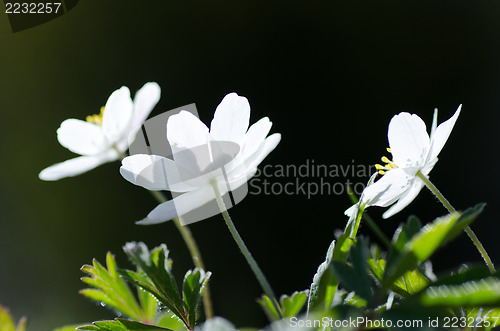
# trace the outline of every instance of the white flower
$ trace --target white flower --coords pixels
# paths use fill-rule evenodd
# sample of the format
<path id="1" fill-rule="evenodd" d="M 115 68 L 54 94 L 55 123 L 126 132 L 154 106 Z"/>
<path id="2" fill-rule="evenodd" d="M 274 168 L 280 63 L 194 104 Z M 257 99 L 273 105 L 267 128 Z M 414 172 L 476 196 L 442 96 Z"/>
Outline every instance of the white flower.
<path id="1" fill-rule="evenodd" d="M 79 175 L 107 162 L 111 162 L 120 158 L 119 154 L 125 152 L 129 146 L 129 138 L 134 136 L 159 100 L 160 96 L 160 88 L 157 83 L 150 82 L 145 84 L 135 95 L 134 101 L 131 100 L 129 89 L 124 86 L 111 94 L 105 106 L 101 108 L 100 114 L 87 116 L 86 121 L 75 119 L 68 119 L 62 122 L 57 132 L 57 138 L 61 145 L 80 156 L 51 166 L 41 171 L 38 177 L 43 180 L 58 180 L 62 178 Z"/>
<path id="2" fill-rule="evenodd" d="M 376 165 L 377 169 L 383 177 L 365 188 L 361 203 L 367 206 L 392 207 L 383 214 L 383 218 L 389 218 L 403 209 L 413 201 L 424 185 L 423 181 L 415 175 L 420 171 L 424 176 L 428 175 L 438 160 L 437 156 L 445 144 L 451 132 L 460 113 L 461 104 L 451 118 L 437 126 L 437 109 L 435 109 L 430 137 L 427 132 L 425 123 L 417 115 L 404 112 L 392 117 L 388 131 L 389 151 L 394 156 L 392 161 L 385 157 L 381 158 L 385 165 Z M 355 204 L 344 213 L 349 217 L 357 209 Z"/>
<path id="3" fill-rule="evenodd" d="M 228 187 L 232 191 L 244 184 L 255 174 L 257 167 L 262 161 L 279 143 L 281 135 L 276 133 L 266 138 L 271 128 L 272 124 L 267 117 L 261 119 L 249 128 L 250 106 L 246 98 L 231 93 L 224 97 L 215 112 L 210 129 L 190 112 L 184 111 L 170 117 L 167 123 L 167 138 L 173 151 L 173 159 L 152 155 L 138 154 L 127 157 L 123 160 L 120 172 L 126 180 L 150 190 L 167 190 L 183 194 L 157 206 L 140 224 L 154 224 L 164 222 L 192 211 L 215 199 L 212 183 L 216 180 L 222 195 L 228 192 Z"/>

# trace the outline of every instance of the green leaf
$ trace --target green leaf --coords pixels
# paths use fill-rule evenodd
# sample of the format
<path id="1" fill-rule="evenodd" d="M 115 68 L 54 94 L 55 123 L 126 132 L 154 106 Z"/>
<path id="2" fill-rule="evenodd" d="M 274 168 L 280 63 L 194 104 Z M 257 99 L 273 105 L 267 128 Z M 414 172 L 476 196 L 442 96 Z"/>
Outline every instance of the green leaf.
<path id="1" fill-rule="evenodd" d="M 163 244 L 155 248 L 150 252 L 144 243 L 129 242 L 123 248 L 125 252 L 141 270 L 147 277 L 147 279 L 139 273 L 128 271 L 122 274 L 126 279 L 139 286 L 152 294 L 171 311 L 178 316 L 189 326 L 189 322 L 186 318 L 183 305 L 173 276 L 170 271 L 168 259 L 168 248 Z"/>
<path id="2" fill-rule="evenodd" d="M 298 291 L 294 292 L 291 296 L 281 295 L 280 301 L 284 317 L 292 317 L 298 315 L 301 311 L 305 304 L 308 298 L 308 290 L 304 290 L 299 292 Z"/>
<path id="3" fill-rule="evenodd" d="M 382 258 L 378 259 L 370 258 L 367 262 L 369 269 L 369 270 L 373 276 L 377 281 L 381 282 L 383 277 L 386 265 L 386 261 Z"/>
<path id="4" fill-rule="evenodd" d="M 421 289 L 425 288 L 428 284 L 428 283 L 425 277 L 417 270 L 407 271 L 400 279 L 402 284 L 401 288 L 407 292 L 409 294 L 413 294 L 420 291 Z"/>
<path id="5" fill-rule="evenodd" d="M 182 320 L 181 320 L 174 314 L 171 311 L 167 311 L 159 317 L 157 325 L 162 327 L 167 328 L 178 331 L 186 331 L 188 330 Z"/>
<path id="6" fill-rule="evenodd" d="M 396 279 L 403 275 L 408 271 L 412 270 L 420 263 L 426 260 L 440 247 L 454 225 L 460 217 L 460 213 L 453 213 L 446 216 L 441 217 L 426 225 L 408 241 L 404 244 L 396 258 L 390 261 L 387 266 L 382 284 L 384 288 L 390 287 Z"/>
<path id="7" fill-rule="evenodd" d="M 455 307 L 490 306 L 500 306 L 500 279 L 494 276 L 490 276 L 479 280 L 471 280 L 460 284 L 448 285 L 434 285 L 430 286 L 421 292 L 418 296 L 419 302 L 424 306 L 439 306 L 457 308 Z"/>
<path id="8" fill-rule="evenodd" d="M 154 295 L 140 287 L 137 286 L 137 296 L 139 299 L 139 301 L 145 316 L 147 316 L 148 320 L 153 321 L 155 318 L 157 311 L 158 305 L 158 301 Z"/>
<path id="9" fill-rule="evenodd" d="M 276 321 L 280 319 L 279 315 L 277 313 L 271 300 L 267 295 L 262 295 L 261 299 L 257 299 L 258 304 L 260 305 L 269 319 L 273 321 Z"/>
<path id="10" fill-rule="evenodd" d="M 280 309 L 282 312 L 284 317 L 292 317 L 298 315 L 301 311 L 308 299 L 309 290 L 305 290 L 300 292 L 296 291 L 291 296 L 283 295 L 280 298 Z M 258 299 L 258 302 L 261 306 L 265 312 L 268 317 L 273 320 L 279 320 L 280 318 L 277 314 L 273 304 L 271 300 L 264 294 L 261 299 Z"/>
<path id="11" fill-rule="evenodd" d="M 313 278 L 313 281 L 310 287 L 308 302 L 308 312 L 322 304 L 324 304 L 324 309 L 329 309 L 330 303 L 332 302 L 336 289 L 338 285 L 338 281 L 330 268 L 332 261 L 335 248 L 335 241 L 332 241 L 328 249 L 326 256 L 325 261 L 319 265 L 316 273 Z"/>
<path id="12" fill-rule="evenodd" d="M 423 288 L 428 285 L 427 279 L 417 270 L 413 270 L 407 272 L 402 276 L 396 280 L 390 288 L 390 290 L 403 296 L 410 295 L 417 292 Z M 386 261 L 382 259 L 378 259 L 376 262 L 372 257 L 368 261 L 369 270 L 374 278 L 379 282 L 382 281 L 386 265 Z"/>
<path id="13" fill-rule="evenodd" d="M 148 325 L 144 324 L 134 321 L 122 319 L 115 319 L 119 322 L 128 330 L 143 331 L 163 331 L 167 330 L 168 331 L 172 331 L 172 330 L 156 326 Z"/>
<path id="14" fill-rule="evenodd" d="M 160 327 L 156 326 L 149 325 L 134 321 L 123 319 L 117 319 L 110 321 L 97 321 L 92 323 L 92 325 L 88 325 L 79 327 L 75 330 L 81 330 L 104 331 L 173 331 L 173 330 Z"/>
<path id="15" fill-rule="evenodd" d="M 368 273 L 368 267 L 367 263 L 368 257 L 368 247 L 366 241 L 361 237 L 351 249 L 351 255 L 352 267 L 342 261 L 332 261 L 331 267 L 333 271 L 343 288 L 349 291 L 354 291 L 359 296 L 368 301 L 372 299 L 373 295 L 372 280 Z"/>
<path id="16" fill-rule="evenodd" d="M 366 307 L 367 302 L 356 294 L 355 292 L 348 292 L 350 293 L 345 293 L 343 296 L 343 304 L 346 305 L 355 306 L 353 307 L 361 308 Z"/>
<path id="17" fill-rule="evenodd" d="M 141 270 L 137 272 L 126 270 L 120 271 L 121 275 L 126 279 L 154 296 L 184 323 L 188 329 L 192 330 L 195 325 L 197 314 L 197 309 L 203 292 L 211 274 L 200 269 L 195 269 L 186 273 L 183 283 L 182 300 L 171 270 L 171 264 L 168 258 L 168 248 L 163 244 L 150 251 L 144 243 L 129 242 L 123 248 L 126 253 Z"/>
<path id="18" fill-rule="evenodd" d="M 486 205 L 485 203 L 480 203 L 473 207 L 466 210 L 460 217 L 448 234 L 444 240 L 444 244 L 448 242 L 460 234 L 461 234 L 464 228 L 469 225 L 481 214 L 484 209 Z"/>
<path id="19" fill-rule="evenodd" d="M 183 283 L 183 297 L 186 314 L 190 325 L 194 326 L 196 321 L 197 309 L 200 302 L 201 297 L 206 285 L 211 275 L 210 271 L 206 273 L 202 270 L 197 268 L 196 269 L 188 271 L 185 275 Z"/>
<path id="20" fill-rule="evenodd" d="M 83 289 L 79 293 L 91 299 L 115 309 L 127 316 L 136 320 L 148 323 L 152 321 L 154 317 L 154 310 L 151 314 L 151 307 L 148 307 L 148 312 L 144 311 L 137 301 L 129 287 L 121 277 L 117 270 L 117 265 L 114 257 L 109 251 L 106 257 L 107 269 L 94 259 L 92 265 L 85 265 L 80 269 L 92 277 L 82 277 L 81 280 L 85 283 L 96 288 Z"/>
<path id="21" fill-rule="evenodd" d="M 7 308 L 0 305 L 0 331 L 25 331 L 26 325 L 26 319 L 25 317 L 21 318 L 16 326 L 12 317 L 8 309 Z"/>
<path id="22" fill-rule="evenodd" d="M 399 226 L 395 233 L 393 237 L 393 246 L 397 251 L 401 251 L 411 238 L 420 231 L 422 225 L 420 221 L 417 217 L 412 215 L 408 218 L 407 223 Z"/>
<path id="23" fill-rule="evenodd" d="M 422 226 L 421 222 L 417 217 L 412 215 L 408 219 L 406 223 L 399 226 L 394 233 L 392 240 L 392 248 L 388 257 L 387 261 L 387 265 L 391 265 L 400 258 L 405 248 L 405 246 L 413 237 L 413 236 L 419 232 Z"/>
<path id="24" fill-rule="evenodd" d="M 500 274 L 496 273 L 492 275 L 486 267 L 481 266 L 479 267 L 463 267 L 449 275 L 440 278 L 421 291 L 401 302 L 401 304 L 413 306 L 417 304 L 428 307 L 443 307 L 448 308 L 490 306 L 488 307 L 500 306 Z"/>
<path id="25" fill-rule="evenodd" d="M 346 261 L 348 257 L 349 251 L 353 243 L 353 239 L 351 238 L 351 234 L 354 230 L 354 226 L 356 222 L 352 219 L 355 219 L 355 216 L 352 216 L 349 221 L 347 226 L 343 233 L 338 237 L 336 245 L 333 256 L 333 259 L 339 261 Z M 361 218 L 362 214 L 357 215 Z"/>

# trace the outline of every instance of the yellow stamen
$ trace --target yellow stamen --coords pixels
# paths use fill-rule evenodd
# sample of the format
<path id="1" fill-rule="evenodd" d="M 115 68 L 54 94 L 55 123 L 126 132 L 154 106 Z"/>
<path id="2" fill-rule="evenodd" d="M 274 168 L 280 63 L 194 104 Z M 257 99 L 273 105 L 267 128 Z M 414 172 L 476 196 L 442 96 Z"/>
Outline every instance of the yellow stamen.
<path id="1" fill-rule="evenodd" d="M 375 167 L 378 171 L 380 175 L 383 175 L 388 171 L 392 169 L 397 168 L 397 165 L 391 160 L 388 157 L 384 156 L 380 159 L 385 163 L 384 165 L 376 164 Z M 387 148 L 387 152 L 391 152 L 390 148 Z"/>
<path id="2" fill-rule="evenodd" d="M 87 122 L 95 124 L 99 126 L 102 126 L 103 115 L 105 110 L 105 106 L 101 107 L 100 112 L 99 114 L 90 115 L 86 117 L 86 120 Z"/>

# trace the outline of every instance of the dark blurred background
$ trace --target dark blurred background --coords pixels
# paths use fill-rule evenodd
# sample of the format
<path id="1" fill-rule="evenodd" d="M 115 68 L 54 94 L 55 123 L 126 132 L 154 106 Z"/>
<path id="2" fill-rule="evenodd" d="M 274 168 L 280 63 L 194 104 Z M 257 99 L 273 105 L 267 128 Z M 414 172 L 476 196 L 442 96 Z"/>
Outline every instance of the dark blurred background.
<path id="1" fill-rule="evenodd" d="M 121 267 L 131 267 L 120 248 L 128 240 L 143 241 L 151 246 L 165 242 L 171 250 L 175 274 L 180 278 L 191 265 L 186 248 L 172 223 L 143 228 L 134 224 L 156 205 L 146 191 L 123 180 L 118 172 L 119 162 L 110 163 L 78 177 L 48 183 L 38 179 L 38 172 L 49 165 L 75 156 L 57 143 L 56 130 L 64 119 L 71 117 L 84 119 L 86 115 L 97 113 L 112 91 L 126 84 L 133 93 L 147 81 L 159 82 L 163 95 L 152 115 L 195 102 L 202 120 L 208 124 L 224 95 L 233 91 L 248 98 L 252 108 L 251 122 L 268 115 L 274 124 L 272 131 L 282 133 L 282 143 L 262 164 L 301 164 L 313 159 L 317 164 L 377 164 L 387 148 L 387 126 L 392 116 L 402 111 L 417 113 L 430 126 L 434 107 L 439 108 L 440 122 L 449 118 L 462 102 L 464 110 L 430 177 L 455 207 L 461 210 L 482 201 L 488 202 L 487 210 L 472 226 L 495 262 L 500 263 L 498 247 L 498 172 L 500 89 L 500 3 L 460 1 L 271 1 L 128 1 L 81 1 L 73 10 L 51 22 L 13 34 L 6 16 L 0 13 L 0 304 L 10 307 L 14 317 L 28 316 L 29 331 L 50 330 L 60 325 L 112 318 L 114 314 L 77 294 L 82 287 L 80 267 L 95 258 L 104 262 L 107 250 L 116 254 Z M 278 294 L 307 289 L 336 231 L 346 225 L 344 211 L 350 204 L 346 194 L 337 195 L 295 196 L 251 195 L 230 211 L 241 234 Z M 216 313 L 233 321 L 238 326 L 263 326 L 267 322 L 255 300 L 262 293 L 220 216 L 191 225 L 208 269 L 213 272 L 211 283 Z M 379 224 L 389 236 L 411 214 L 417 214 L 425 223 L 447 212 L 425 188 L 410 206 L 389 220 L 380 220 Z M 481 262 L 478 252 L 464 234 L 433 257 L 435 272 L 442 272 L 466 262 Z M 384 209 L 373 207 L 368 213 L 379 219 Z M 362 227 L 360 232 L 374 238 L 367 227 Z M 344 183 L 344 177 L 330 180 Z"/>

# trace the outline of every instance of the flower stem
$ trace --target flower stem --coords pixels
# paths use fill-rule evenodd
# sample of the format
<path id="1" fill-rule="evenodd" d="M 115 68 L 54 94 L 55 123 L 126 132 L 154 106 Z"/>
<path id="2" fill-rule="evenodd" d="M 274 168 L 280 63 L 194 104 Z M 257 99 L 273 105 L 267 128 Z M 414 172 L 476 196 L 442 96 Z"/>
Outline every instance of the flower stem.
<path id="1" fill-rule="evenodd" d="M 392 248 L 392 244 L 390 240 L 384 233 L 371 217 L 368 214 L 364 213 L 362 217 L 365 221 L 366 223 L 371 229 L 379 239 L 388 249 Z"/>
<path id="2" fill-rule="evenodd" d="M 388 249 L 392 248 L 392 245 L 390 240 L 384 233 L 376 223 L 367 213 L 363 212 L 362 217 L 370 228 L 379 239 Z M 350 187 L 348 187 L 349 193 L 349 197 L 351 200 L 352 204 L 357 204 L 359 200 L 358 199 Z"/>
<path id="3" fill-rule="evenodd" d="M 464 230 L 472 241 L 480 253 L 487 266 L 491 273 L 495 272 L 494 266 L 487 252 L 482 244 L 476 235 L 468 225 L 464 229 Z M 441 193 L 432 183 L 425 175 L 418 171 L 416 174 L 417 177 L 420 178 L 433 194 L 437 197 L 447 210 L 451 213 L 455 213 L 456 211 L 455 209 Z"/>
<path id="4" fill-rule="evenodd" d="M 236 229 L 226 208 L 219 189 L 216 179 L 211 181 L 212 186 L 215 194 L 217 203 L 229 230 L 237 244 L 240 250 L 246 259 L 250 267 L 254 273 L 264 292 L 268 297 L 271 301 L 276 312 L 280 319 L 284 318 L 283 317 L 274 293 L 268 281 L 255 260 L 246 246 L 243 240 Z"/>
<path id="5" fill-rule="evenodd" d="M 173 220 L 176 227 L 180 233 L 187 246 L 192 258 L 194 265 L 198 268 L 206 271 L 199 249 L 195 240 L 190 230 L 187 226 L 182 226 L 179 216 L 173 219 Z M 205 314 L 207 319 L 211 319 L 213 316 L 213 310 L 210 291 L 208 284 L 207 284 L 203 293 L 203 301 Z M 149 191 L 152 195 L 159 203 L 163 203 L 167 201 L 166 197 L 162 193 L 158 191 Z"/>

